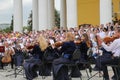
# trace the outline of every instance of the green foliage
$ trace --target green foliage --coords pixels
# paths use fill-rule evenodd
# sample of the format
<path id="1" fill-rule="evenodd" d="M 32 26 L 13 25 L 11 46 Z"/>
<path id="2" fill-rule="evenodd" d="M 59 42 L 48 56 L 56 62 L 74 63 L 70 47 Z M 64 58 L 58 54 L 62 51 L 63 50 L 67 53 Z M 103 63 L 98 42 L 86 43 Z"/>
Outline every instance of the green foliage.
<path id="1" fill-rule="evenodd" d="M 28 19 L 27 23 L 28 21 L 28 30 L 31 31 L 32 31 L 32 10 L 28 18 Z"/>
<path id="2" fill-rule="evenodd" d="M 12 18 L 10 26 L 5 29 L 0 30 L 0 32 L 3 32 L 8 33 L 13 31 L 13 15 Z"/>
<path id="3" fill-rule="evenodd" d="M 60 15 L 58 11 L 56 9 L 55 12 L 55 25 L 56 27 L 60 27 Z M 32 31 L 32 10 L 31 13 L 30 12 L 27 22 L 28 26 L 27 30 L 28 28 L 28 31 Z"/>
<path id="4" fill-rule="evenodd" d="M 55 25 L 56 27 L 60 27 L 60 15 L 58 11 L 56 9 L 55 12 Z"/>
<path id="5" fill-rule="evenodd" d="M 7 28 L 2 30 L 2 32 L 6 32 L 7 33 L 12 32 L 11 28 L 9 27 Z"/>
<path id="6" fill-rule="evenodd" d="M 23 33 L 25 30 L 30 31 L 29 27 L 30 28 L 31 27 L 24 26 L 23 29 Z"/>
<path id="7" fill-rule="evenodd" d="M 13 32 L 13 15 L 12 17 L 11 24 L 10 23 L 10 28 Z"/>

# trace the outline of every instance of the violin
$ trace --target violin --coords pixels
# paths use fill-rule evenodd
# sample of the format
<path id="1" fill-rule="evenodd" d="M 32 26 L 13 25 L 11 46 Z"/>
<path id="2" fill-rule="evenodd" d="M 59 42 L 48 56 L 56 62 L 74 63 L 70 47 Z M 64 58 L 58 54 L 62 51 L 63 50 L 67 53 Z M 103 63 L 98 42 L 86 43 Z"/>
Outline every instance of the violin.
<path id="1" fill-rule="evenodd" d="M 65 41 L 59 41 L 55 43 L 54 46 L 58 48 L 58 47 L 62 46 Z M 81 43 L 81 42 L 82 41 L 78 40 L 73 42 L 77 45 Z"/>
<path id="2" fill-rule="evenodd" d="M 114 36 L 112 37 L 105 37 L 103 40 L 103 42 L 108 43 L 115 41 L 114 40 L 119 38 L 119 36 Z"/>
<path id="3" fill-rule="evenodd" d="M 33 49 L 35 44 L 31 44 L 33 43 L 26 45 L 26 48 L 29 50 Z"/>
<path id="4" fill-rule="evenodd" d="M 78 45 L 82 42 L 79 40 L 78 40 L 73 42 L 77 45 Z"/>
<path id="5" fill-rule="evenodd" d="M 54 46 L 58 48 L 59 47 L 63 45 L 63 42 L 61 41 L 59 41 L 55 43 Z"/>
<path id="6" fill-rule="evenodd" d="M 32 45 L 28 46 L 27 45 L 27 49 L 29 49 L 29 50 L 34 48 L 34 46 Z"/>

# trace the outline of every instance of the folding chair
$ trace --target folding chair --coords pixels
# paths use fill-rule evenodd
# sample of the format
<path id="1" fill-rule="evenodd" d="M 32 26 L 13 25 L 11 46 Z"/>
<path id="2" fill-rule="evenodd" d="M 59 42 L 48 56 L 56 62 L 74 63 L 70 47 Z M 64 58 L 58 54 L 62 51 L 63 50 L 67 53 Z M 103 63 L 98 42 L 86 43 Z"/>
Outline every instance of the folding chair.
<path id="1" fill-rule="evenodd" d="M 81 55 L 80 49 L 76 49 L 73 54 L 72 57 L 71 63 L 63 63 L 64 65 L 68 67 L 68 71 L 69 71 L 71 72 L 68 72 L 69 78 L 71 80 L 72 80 L 71 74 L 72 70 L 72 67 L 76 67 L 79 71 L 79 69 L 77 61 L 78 60 L 80 59 L 80 53 Z M 80 80 L 82 80 L 81 75 L 80 76 Z"/>
<path id="2" fill-rule="evenodd" d="M 42 58 L 42 63 L 43 67 L 42 65 L 42 70 L 44 70 L 45 66 L 43 65 L 48 64 L 52 64 L 54 57 L 53 53 L 54 54 L 53 52 L 55 51 L 52 52 L 48 50 L 52 48 L 50 47 L 47 49 L 46 49 Z M 45 79 L 46 76 L 44 76 L 44 72 L 45 71 L 41 71 L 42 79 Z M 51 69 L 52 69 L 52 68 L 51 67 Z M 50 73 L 50 75 L 51 75 L 51 74 Z"/>
<path id="3" fill-rule="evenodd" d="M 107 64 L 106 66 L 110 66 L 114 68 L 116 76 L 117 79 L 115 80 L 119 80 L 120 78 L 119 74 L 118 76 L 119 73 L 118 73 L 116 68 L 120 68 L 120 55 L 118 58 L 117 56 L 118 60 L 118 63 L 119 61 L 118 65 Z"/>
<path id="4" fill-rule="evenodd" d="M 24 70 L 23 65 L 24 59 L 23 53 L 24 52 L 18 53 L 22 55 L 17 55 L 17 51 L 15 56 L 14 54 L 14 62 L 15 66 L 14 69 L 14 73 L 7 75 L 6 76 L 6 77 L 10 76 L 15 75 L 15 79 L 17 76 L 18 75 L 23 75 L 24 78 Z M 23 59 L 21 62 L 21 65 L 17 66 L 17 60 L 18 56 L 20 56 L 19 59 Z M 15 48 L 14 47 L 14 49 L 15 49 Z M 23 74 L 20 74 L 21 73 Z"/>
<path id="5" fill-rule="evenodd" d="M 92 71 L 91 62 L 92 64 L 91 58 L 93 51 L 92 53 L 92 48 L 89 48 L 87 52 L 88 60 L 84 62 L 79 62 L 82 63 L 84 66 L 85 64 L 84 68 L 86 72 L 88 79 L 89 80 L 89 79 L 92 75 Z M 87 71 L 87 69 L 88 69 L 88 70 Z M 89 74 L 90 74 L 90 75 L 89 76 Z"/>

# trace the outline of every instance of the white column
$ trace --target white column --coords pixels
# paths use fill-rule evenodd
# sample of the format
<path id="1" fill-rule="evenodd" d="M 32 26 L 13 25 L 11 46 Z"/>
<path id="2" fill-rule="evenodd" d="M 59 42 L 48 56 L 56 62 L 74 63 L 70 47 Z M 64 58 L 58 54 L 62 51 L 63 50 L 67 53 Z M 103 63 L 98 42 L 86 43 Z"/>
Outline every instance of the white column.
<path id="1" fill-rule="evenodd" d="M 67 0 L 67 28 L 69 28 L 74 27 L 72 28 L 77 27 L 77 0 Z"/>
<path id="2" fill-rule="evenodd" d="M 60 27 L 64 27 L 63 28 L 67 27 L 66 22 L 66 0 L 61 0 L 60 7 Z"/>
<path id="3" fill-rule="evenodd" d="M 14 32 L 19 31 L 17 32 L 22 32 L 23 24 L 23 17 L 22 4 L 22 0 L 14 0 L 14 26 L 13 30 Z"/>
<path id="4" fill-rule="evenodd" d="M 51 28 L 55 26 L 55 13 L 54 4 L 54 0 L 48 0 L 48 29 L 53 29 Z"/>
<path id="5" fill-rule="evenodd" d="M 46 30 L 48 26 L 48 0 L 38 0 L 39 2 L 38 1 L 39 5 L 39 15 L 38 13 L 39 17 L 39 30 Z"/>
<path id="6" fill-rule="evenodd" d="M 112 0 L 100 0 L 100 24 L 105 24 L 109 22 L 112 22 Z"/>
<path id="7" fill-rule="evenodd" d="M 39 28 L 39 26 L 38 21 L 39 23 L 38 18 L 38 0 L 32 0 L 32 30 L 33 30 L 37 31 Z"/>

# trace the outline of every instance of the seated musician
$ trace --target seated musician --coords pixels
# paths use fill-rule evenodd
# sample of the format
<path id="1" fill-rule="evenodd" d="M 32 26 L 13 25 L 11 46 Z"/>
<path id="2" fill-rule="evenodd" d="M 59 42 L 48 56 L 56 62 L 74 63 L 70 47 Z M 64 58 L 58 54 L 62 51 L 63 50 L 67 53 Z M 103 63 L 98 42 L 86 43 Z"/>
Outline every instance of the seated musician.
<path id="1" fill-rule="evenodd" d="M 83 35 L 82 33 L 81 40 L 81 44 L 80 42 L 79 47 L 81 52 L 81 56 L 80 60 L 81 62 L 89 60 L 88 59 L 88 57 L 87 52 L 89 48 L 90 48 L 92 44 L 87 34 L 85 32 Z"/>
<path id="2" fill-rule="evenodd" d="M 80 63 L 79 66 L 80 69 L 85 69 L 86 64 L 85 66 L 84 63 L 85 62 L 89 61 L 88 60 L 89 55 L 87 53 L 88 49 L 90 48 L 92 44 L 87 34 L 88 33 L 85 33 L 81 34 L 81 39 L 79 40 L 81 40 L 79 44 L 77 44 L 78 49 L 80 49 L 81 53 L 81 58 L 80 56 L 79 63 Z"/>
<path id="3" fill-rule="evenodd" d="M 112 56 L 101 61 L 101 65 L 103 72 L 103 76 L 104 80 L 110 80 L 109 77 L 107 67 L 106 65 L 108 64 L 117 65 L 119 64 L 119 58 L 118 58 L 120 55 L 120 28 L 119 26 L 116 30 L 116 34 L 118 35 L 118 39 L 115 39 L 110 45 L 106 45 L 103 41 L 101 44 L 101 45 L 106 51 L 111 52 L 112 52 L 113 56 Z M 113 68 L 114 76 L 112 78 L 114 79 L 112 80 L 117 80 L 116 78 L 118 77 L 115 75 L 119 75 L 120 77 L 120 72 L 119 71 L 120 69 L 118 68 L 116 68 L 117 72 L 117 74 L 116 74 L 114 69 Z M 118 80 L 119 80 L 120 80 L 119 78 Z"/>
<path id="4" fill-rule="evenodd" d="M 13 68 L 13 63 L 12 59 L 13 57 L 12 56 L 14 55 L 14 51 L 11 45 L 11 43 L 9 43 L 6 41 L 4 42 L 5 50 L 5 51 L 2 58 L 2 63 L 5 64 L 11 63 L 11 68 Z M 3 64 L 2 67 L 3 69 Z"/>
<path id="5" fill-rule="evenodd" d="M 101 73 L 101 77 L 102 75 L 101 70 L 102 70 L 100 62 L 105 59 L 109 59 L 107 58 L 111 57 L 112 53 L 107 51 L 103 48 L 98 45 L 98 42 L 97 37 L 96 35 L 95 42 L 96 40 L 96 45 L 95 46 L 93 45 L 92 51 L 93 49 L 93 54 L 92 55 L 95 61 L 95 65 L 93 69 L 93 70 L 98 71 Z M 107 46 L 108 45 L 111 43 L 107 42 Z"/>
<path id="6" fill-rule="evenodd" d="M 66 38 L 64 42 L 62 43 L 61 47 L 60 51 L 59 49 L 60 54 L 63 54 L 63 56 L 59 58 L 54 60 L 53 63 L 53 80 L 69 80 L 68 71 L 67 67 L 63 65 L 65 64 L 63 63 L 70 63 L 71 61 L 72 55 L 74 51 L 76 48 L 76 46 L 74 42 L 74 36 L 71 32 L 67 32 L 69 33 L 66 33 Z M 80 76 L 80 74 L 79 70 L 75 70 L 78 71 L 78 74 L 75 75 L 78 75 Z M 75 67 L 74 69 L 76 69 Z"/>
<path id="7" fill-rule="evenodd" d="M 18 43 L 16 46 L 15 44 L 14 52 L 15 50 L 14 59 L 15 66 L 19 67 L 22 66 L 24 59 L 23 53 L 20 45 Z"/>
<path id="8" fill-rule="evenodd" d="M 48 63 L 47 62 L 47 58 L 45 61 L 45 57 L 44 54 L 47 50 L 48 51 L 48 55 L 51 50 L 51 46 L 49 46 L 49 44 L 45 37 L 41 35 L 40 36 L 38 39 L 39 44 L 42 54 L 40 53 L 38 53 L 42 56 L 40 57 L 42 62 L 43 63 L 39 69 L 39 75 L 42 76 L 50 76 L 51 74 L 51 69 L 52 65 Z"/>
<path id="9" fill-rule="evenodd" d="M 42 53 L 41 55 L 42 51 L 41 50 L 38 42 L 35 42 L 34 46 L 33 44 L 32 47 L 33 45 L 33 50 L 31 52 L 32 56 L 36 59 L 41 59 L 42 61 Z"/>
<path id="10" fill-rule="evenodd" d="M 43 61 L 41 61 L 45 50 L 48 46 L 48 44 L 45 38 L 41 35 L 40 36 L 38 39 L 39 45 L 37 42 L 35 45 L 33 48 L 33 49 L 32 53 L 33 57 L 25 61 L 23 65 L 24 65 L 25 73 L 27 79 L 30 80 L 31 80 L 37 77 L 38 76 L 37 71 L 41 69 L 44 69 L 42 68 L 41 67 L 41 62 Z M 42 73 L 40 70 L 39 73 Z"/>

